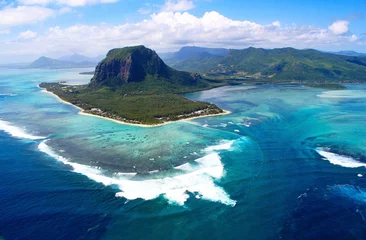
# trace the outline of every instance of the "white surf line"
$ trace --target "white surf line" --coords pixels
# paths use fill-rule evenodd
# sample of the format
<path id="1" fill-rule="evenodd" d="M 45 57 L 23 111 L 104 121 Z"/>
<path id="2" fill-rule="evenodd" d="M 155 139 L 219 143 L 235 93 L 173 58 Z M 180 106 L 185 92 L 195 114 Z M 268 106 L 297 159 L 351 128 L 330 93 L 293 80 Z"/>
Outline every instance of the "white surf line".
<path id="1" fill-rule="evenodd" d="M 366 163 L 362 163 L 351 157 L 340 155 L 327 151 L 321 148 L 316 149 L 316 150 L 323 158 L 323 159 L 328 161 L 334 165 L 337 165 L 348 168 L 353 168 L 366 167 Z"/>
<path id="2" fill-rule="evenodd" d="M 15 126 L 11 123 L 3 120 L 0 120 L 0 130 L 2 130 L 12 136 L 17 138 L 24 139 L 37 140 L 41 139 L 45 139 L 47 137 L 41 136 L 32 135 L 28 133 L 23 129 Z"/>
<path id="3" fill-rule="evenodd" d="M 183 206 L 189 197 L 188 192 L 195 194 L 197 199 L 204 199 L 210 201 L 216 202 L 235 207 L 236 201 L 231 199 L 222 187 L 216 185 L 215 181 L 224 176 L 224 168 L 219 155 L 216 151 L 231 149 L 231 144 L 235 141 L 222 141 L 219 145 L 210 147 L 203 150 L 209 154 L 196 160 L 194 165 L 189 163 L 176 168 L 184 172 L 179 175 L 169 175 L 169 171 L 166 172 L 165 176 L 157 179 L 149 176 L 142 180 L 130 180 L 136 174 L 132 173 L 119 173 L 107 177 L 102 169 L 72 162 L 65 158 L 59 155 L 51 148 L 46 144 L 48 140 L 44 140 L 38 145 L 39 150 L 58 160 L 72 167 L 74 172 L 82 174 L 95 181 L 103 184 L 107 186 L 113 185 L 118 186 L 121 192 L 116 193 L 116 197 L 123 197 L 129 200 L 139 199 L 150 200 L 163 196 L 169 203 Z"/>

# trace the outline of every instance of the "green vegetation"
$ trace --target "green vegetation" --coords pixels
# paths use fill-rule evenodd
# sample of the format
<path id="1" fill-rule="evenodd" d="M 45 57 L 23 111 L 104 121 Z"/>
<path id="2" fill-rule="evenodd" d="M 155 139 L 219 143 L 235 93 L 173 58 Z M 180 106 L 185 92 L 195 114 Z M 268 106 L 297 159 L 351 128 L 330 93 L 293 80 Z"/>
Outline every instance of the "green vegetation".
<path id="1" fill-rule="evenodd" d="M 358 57 L 344 56 L 321 52 L 314 50 L 299 50 L 291 48 L 274 49 L 270 50 L 258 48 L 248 48 L 241 50 L 230 50 L 226 56 L 215 56 L 208 53 L 204 53 L 179 62 L 172 65 L 177 69 L 187 71 L 195 71 L 214 78 L 229 79 L 235 78 L 244 80 L 247 79 L 253 79 L 264 80 L 268 82 L 314 82 L 318 83 L 331 82 L 339 83 L 344 82 L 362 82 L 366 81 L 366 57 Z"/>
<path id="2" fill-rule="evenodd" d="M 83 109 L 87 113 L 103 116 L 129 123 L 141 124 L 157 124 L 169 121 L 173 121 L 186 118 L 205 115 L 210 115 L 224 112 L 216 106 L 212 104 L 204 102 L 192 101 L 175 94 L 164 93 L 158 94 L 153 94 L 154 90 L 148 92 L 140 91 L 140 88 L 134 88 L 134 86 L 128 86 L 128 88 L 122 88 L 114 90 L 107 87 L 92 89 L 86 86 L 67 86 L 56 83 L 43 83 L 39 86 L 57 95 L 62 99 L 75 105 Z M 137 83 L 135 87 L 141 87 Z"/>

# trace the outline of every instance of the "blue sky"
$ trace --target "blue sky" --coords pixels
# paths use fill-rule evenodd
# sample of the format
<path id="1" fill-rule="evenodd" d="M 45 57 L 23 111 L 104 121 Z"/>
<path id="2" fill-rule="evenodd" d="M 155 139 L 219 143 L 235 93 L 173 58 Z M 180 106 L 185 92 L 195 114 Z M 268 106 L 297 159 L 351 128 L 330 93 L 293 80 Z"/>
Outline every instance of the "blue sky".
<path id="1" fill-rule="evenodd" d="M 0 0 L 0 43 L 3 50 L 0 54 L 0 62 L 9 61 L 27 61 L 42 55 L 56 57 L 76 52 L 91 56 L 103 54 L 110 48 L 139 44 L 143 44 L 160 52 L 174 51 L 185 45 L 191 45 L 212 47 L 245 48 L 251 46 L 269 48 L 283 47 L 312 48 L 330 51 L 351 50 L 366 52 L 366 0 L 325 0 L 319 1 L 279 0 L 275 1 L 265 0 L 258 1 L 232 0 L 120 0 Z"/>

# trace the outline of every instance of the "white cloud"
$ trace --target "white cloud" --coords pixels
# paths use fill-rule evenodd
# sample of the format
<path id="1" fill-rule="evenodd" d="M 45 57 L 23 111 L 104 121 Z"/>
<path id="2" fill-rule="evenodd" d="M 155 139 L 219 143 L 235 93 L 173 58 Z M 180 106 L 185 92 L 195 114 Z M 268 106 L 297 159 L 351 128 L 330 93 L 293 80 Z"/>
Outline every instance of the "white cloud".
<path id="1" fill-rule="evenodd" d="M 153 14 L 143 21 L 118 25 L 109 25 L 105 24 L 95 25 L 75 25 L 67 28 L 55 27 L 50 28 L 45 32 L 38 34 L 36 38 L 20 41 L 5 41 L 0 39 L 0 45 L 4 46 L 0 54 L 0 59 L 10 56 L 25 54 L 57 56 L 67 53 L 77 52 L 89 55 L 104 54 L 112 48 L 143 44 L 160 52 L 176 50 L 185 45 L 191 45 L 212 47 L 245 48 L 250 46 L 270 48 L 277 47 L 318 48 L 329 48 L 329 46 L 342 46 L 346 44 L 353 45 L 360 42 L 356 35 L 352 36 L 346 34 L 336 35 L 328 29 L 310 26 L 299 26 L 281 27 L 280 23 L 276 21 L 267 25 L 263 25 L 250 21 L 239 21 L 231 19 L 213 11 L 205 13 L 201 18 L 188 13 L 161 12 Z"/>
<path id="2" fill-rule="evenodd" d="M 48 4 L 52 2 L 51 0 L 18 0 L 18 3 L 25 5 L 44 5 Z"/>
<path id="3" fill-rule="evenodd" d="M 50 9 L 42 7 L 36 6 L 19 6 L 14 8 L 12 7 L 7 7 L 0 10 L 0 27 L 9 27 L 28 24 L 33 24 L 44 20 L 50 17 L 54 14 L 54 11 Z"/>
<path id="4" fill-rule="evenodd" d="M 278 27 L 281 27 L 281 23 L 278 21 L 274 21 L 273 23 L 272 21 L 272 26 L 280 28 Z"/>
<path id="5" fill-rule="evenodd" d="M 143 8 L 139 8 L 138 11 L 138 13 L 143 14 L 141 15 L 146 15 L 151 13 L 155 10 L 153 9 L 157 6 L 155 4 L 145 3 L 145 6 Z"/>
<path id="6" fill-rule="evenodd" d="M 353 42 L 357 41 L 358 39 L 358 37 L 354 34 L 350 37 L 350 41 Z"/>
<path id="7" fill-rule="evenodd" d="M 138 13 L 143 14 L 141 15 L 146 15 L 151 13 L 153 11 L 151 9 L 145 8 L 140 8 L 139 10 L 138 8 Z"/>
<path id="8" fill-rule="evenodd" d="M 21 4 L 28 5 L 45 5 L 52 4 L 68 6 L 73 7 L 83 6 L 88 5 L 92 5 L 108 3 L 114 3 L 120 1 L 118 0 L 19 0 L 17 1 Z"/>
<path id="9" fill-rule="evenodd" d="M 26 30 L 28 31 L 22 32 L 20 33 L 19 38 L 20 39 L 31 39 L 36 37 L 37 35 L 37 33 L 30 30 Z"/>
<path id="10" fill-rule="evenodd" d="M 10 34 L 10 30 L 0 30 L 0 35 L 5 34 L 3 35 L 7 34 Z"/>
<path id="11" fill-rule="evenodd" d="M 349 29 L 349 22 L 344 20 L 337 20 L 331 25 L 327 28 L 334 34 L 337 35 L 341 35 L 347 33 Z"/>
<path id="12" fill-rule="evenodd" d="M 73 11 L 70 7 L 63 7 L 61 8 L 57 11 L 61 14 L 69 13 Z"/>
<path id="13" fill-rule="evenodd" d="M 171 12 L 181 12 L 189 10 L 195 8 L 193 1 L 189 0 L 167 0 L 162 8 L 162 11 Z"/>

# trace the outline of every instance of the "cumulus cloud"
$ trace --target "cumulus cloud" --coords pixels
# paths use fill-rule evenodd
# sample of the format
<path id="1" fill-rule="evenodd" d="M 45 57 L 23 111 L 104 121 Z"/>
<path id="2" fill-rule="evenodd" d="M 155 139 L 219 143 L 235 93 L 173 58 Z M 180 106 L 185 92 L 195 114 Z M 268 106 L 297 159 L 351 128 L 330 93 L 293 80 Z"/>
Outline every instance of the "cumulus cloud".
<path id="1" fill-rule="evenodd" d="M 20 33 L 19 38 L 20 39 L 31 39 L 36 37 L 37 35 L 37 33 L 30 30 L 26 30 L 28 31 L 22 32 Z"/>
<path id="2" fill-rule="evenodd" d="M 327 28 L 334 34 L 337 35 L 341 35 L 347 33 L 349 29 L 349 22 L 344 20 L 337 20 L 331 25 Z"/>
<path id="3" fill-rule="evenodd" d="M 163 11 L 170 12 L 181 12 L 189 10 L 195 8 L 193 1 L 189 0 L 178 0 L 176 1 L 172 0 L 167 0 L 162 8 Z"/>
<path id="4" fill-rule="evenodd" d="M 318 48 L 348 44 L 358 44 L 357 35 L 352 36 L 345 34 L 336 35 L 328 29 L 310 26 L 300 26 L 282 27 L 280 23 L 276 21 L 267 25 L 263 25 L 250 21 L 239 21 L 228 18 L 212 10 L 199 17 L 186 13 L 163 12 L 152 14 L 146 19 L 140 22 L 117 25 L 102 24 L 98 25 L 75 25 L 67 28 L 53 27 L 31 39 L 27 41 L 0 41 L 0 44 L 4 46 L 0 54 L 0 58 L 6 55 L 32 54 L 56 56 L 74 52 L 78 52 L 88 55 L 104 54 L 112 48 L 143 44 L 160 52 L 176 50 L 185 45 L 191 45 L 212 47 L 243 48 L 251 46 L 268 48 L 277 47 Z"/>
<path id="5" fill-rule="evenodd" d="M 275 27 L 279 27 L 277 28 L 281 27 L 281 23 L 278 21 L 274 21 L 273 23 L 272 21 L 272 25 Z"/>
<path id="6" fill-rule="evenodd" d="M 108 3 L 114 3 L 120 1 L 118 0 L 19 0 L 17 1 L 21 4 L 28 5 L 46 5 L 51 4 L 62 5 L 66 6 L 75 7 L 89 5 L 101 4 Z"/>
<path id="7" fill-rule="evenodd" d="M 54 14 L 54 10 L 46 8 L 37 6 L 19 6 L 17 7 L 7 7 L 0 10 L 0 27 L 9 27 L 21 25 L 30 24 L 36 23 L 44 20 L 50 17 Z"/>

